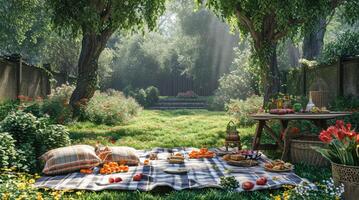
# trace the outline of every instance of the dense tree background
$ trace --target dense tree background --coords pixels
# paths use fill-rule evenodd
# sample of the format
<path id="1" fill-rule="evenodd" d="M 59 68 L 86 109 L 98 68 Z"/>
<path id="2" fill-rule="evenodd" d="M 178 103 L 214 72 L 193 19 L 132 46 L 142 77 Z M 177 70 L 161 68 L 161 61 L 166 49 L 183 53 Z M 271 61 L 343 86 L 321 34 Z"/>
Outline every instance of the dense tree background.
<path id="1" fill-rule="evenodd" d="M 129 86 L 133 88 L 145 88 L 151 85 L 161 88 L 161 84 L 168 87 L 168 83 L 179 77 L 183 77 L 194 84 L 187 88 L 210 91 L 205 95 L 214 95 L 219 98 L 222 106 L 232 98 L 244 99 L 252 94 L 263 95 L 264 91 L 263 69 L 254 55 L 253 38 L 249 36 L 239 35 L 244 30 L 229 21 L 225 23 L 209 10 L 201 6 L 197 6 L 192 0 L 169 1 L 166 5 L 166 10 L 156 21 L 155 31 L 145 28 L 140 33 L 121 29 L 116 30 L 109 39 L 99 57 L 98 64 L 97 83 L 95 87 L 104 90 L 108 88 L 115 88 L 121 90 Z M 0 0 L 0 54 L 7 55 L 16 53 L 21 54 L 27 62 L 40 66 L 46 63 L 50 63 L 53 71 L 57 71 L 70 76 L 78 76 L 78 64 L 83 38 L 82 34 L 76 34 L 68 28 L 55 28 L 51 16 L 51 8 L 45 0 Z M 358 54 L 358 22 L 357 1 L 345 1 L 342 5 L 330 12 L 326 12 L 307 26 L 295 27 L 289 30 L 292 34 L 276 42 L 276 59 L 278 71 L 286 71 L 299 66 L 299 58 L 314 59 L 324 63 L 333 62 L 334 57 L 347 54 Z M 184 91 L 173 91 L 173 95 Z"/>

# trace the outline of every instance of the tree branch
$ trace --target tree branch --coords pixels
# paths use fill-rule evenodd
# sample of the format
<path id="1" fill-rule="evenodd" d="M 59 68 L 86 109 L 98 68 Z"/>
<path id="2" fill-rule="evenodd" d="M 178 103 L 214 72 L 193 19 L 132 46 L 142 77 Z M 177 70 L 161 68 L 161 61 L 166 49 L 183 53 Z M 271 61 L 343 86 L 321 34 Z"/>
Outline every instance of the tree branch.
<path id="1" fill-rule="evenodd" d="M 238 6 L 237 5 L 236 11 L 236 15 L 240 23 L 246 27 L 247 27 L 253 39 L 256 46 L 259 47 L 259 38 L 258 34 L 255 29 L 252 22 L 251 21 L 245 14 L 241 12 L 241 8 Z"/>

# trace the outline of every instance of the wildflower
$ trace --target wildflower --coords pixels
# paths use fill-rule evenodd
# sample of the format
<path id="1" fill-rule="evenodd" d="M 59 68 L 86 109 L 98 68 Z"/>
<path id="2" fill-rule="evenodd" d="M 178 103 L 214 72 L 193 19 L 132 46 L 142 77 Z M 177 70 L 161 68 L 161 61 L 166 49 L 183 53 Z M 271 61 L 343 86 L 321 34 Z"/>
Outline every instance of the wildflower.
<path id="1" fill-rule="evenodd" d="M 28 182 L 31 184 L 34 184 L 35 182 L 35 180 L 34 179 L 30 179 Z"/>
<path id="2" fill-rule="evenodd" d="M 81 196 L 83 193 L 79 191 L 78 192 L 77 190 L 76 195 Z"/>
<path id="3" fill-rule="evenodd" d="M 43 200 L 42 193 L 40 192 L 38 192 L 36 193 L 37 197 L 36 195 L 36 200 Z"/>

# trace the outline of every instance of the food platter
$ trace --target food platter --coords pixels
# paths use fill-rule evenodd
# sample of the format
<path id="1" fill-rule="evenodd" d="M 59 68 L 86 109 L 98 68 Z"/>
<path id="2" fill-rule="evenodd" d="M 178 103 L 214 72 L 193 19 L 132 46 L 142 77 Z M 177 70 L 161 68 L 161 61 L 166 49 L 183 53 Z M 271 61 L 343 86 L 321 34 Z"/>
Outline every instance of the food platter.
<path id="1" fill-rule="evenodd" d="M 265 170 L 271 172 L 289 172 L 293 170 L 294 168 L 294 166 L 289 167 L 291 168 L 287 168 L 282 170 L 278 170 L 271 168 L 264 167 Z"/>
<path id="2" fill-rule="evenodd" d="M 249 167 L 256 166 L 260 163 L 258 161 L 254 160 L 253 160 L 248 159 L 239 161 L 231 160 L 227 160 L 226 163 L 230 165 L 242 167 Z"/>
<path id="3" fill-rule="evenodd" d="M 278 159 L 271 162 L 268 162 L 264 164 L 264 168 L 266 171 L 275 172 L 288 172 L 293 170 L 294 168 L 294 167 L 291 163 L 285 162 L 281 160 Z"/>
<path id="4" fill-rule="evenodd" d="M 165 174 L 166 173 L 173 174 L 187 174 L 189 170 L 187 168 L 181 167 L 171 167 L 164 169 Z"/>

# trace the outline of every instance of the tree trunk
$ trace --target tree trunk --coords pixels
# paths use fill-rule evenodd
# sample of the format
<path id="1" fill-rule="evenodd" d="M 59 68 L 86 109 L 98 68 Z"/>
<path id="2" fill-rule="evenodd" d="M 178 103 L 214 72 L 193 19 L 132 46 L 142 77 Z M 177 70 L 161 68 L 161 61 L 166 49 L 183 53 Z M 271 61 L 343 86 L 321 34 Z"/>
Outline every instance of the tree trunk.
<path id="1" fill-rule="evenodd" d="M 79 58 L 78 67 L 78 75 L 76 87 L 72 95 L 70 100 L 70 104 L 73 109 L 73 115 L 75 119 L 79 116 L 81 109 L 93 96 L 97 86 L 97 81 L 98 61 L 99 57 L 112 33 L 110 32 L 105 32 L 100 34 L 94 33 L 85 33 L 83 36 L 81 53 Z"/>
<path id="2" fill-rule="evenodd" d="M 324 18 L 319 18 L 316 22 L 315 26 L 313 28 L 309 33 L 305 34 L 305 36 L 303 42 L 303 58 L 310 60 L 312 60 L 316 58 L 320 55 L 322 48 L 323 44 L 323 40 L 326 29 L 326 19 Z"/>
<path id="3" fill-rule="evenodd" d="M 264 105 L 268 102 L 270 98 L 277 94 L 280 90 L 280 78 L 278 66 L 277 61 L 276 46 L 278 45 L 274 44 L 271 44 L 267 52 L 266 53 L 270 54 L 267 56 L 263 56 L 263 58 L 261 58 L 262 62 L 261 61 L 262 69 L 265 69 L 264 79 L 263 83 L 265 84 L 264 87 Z"/>

